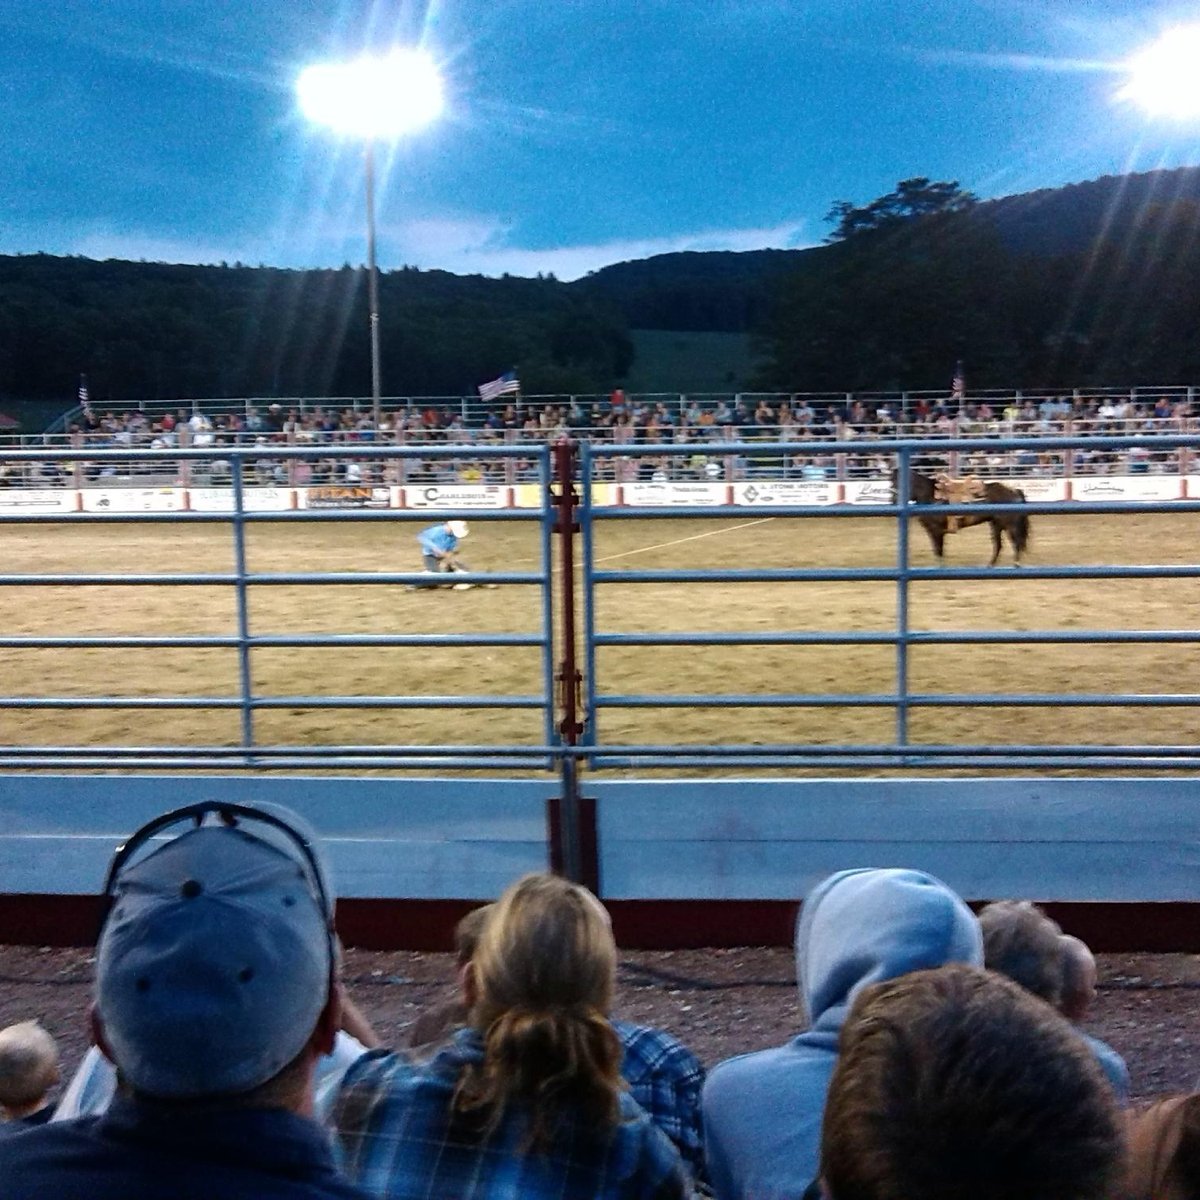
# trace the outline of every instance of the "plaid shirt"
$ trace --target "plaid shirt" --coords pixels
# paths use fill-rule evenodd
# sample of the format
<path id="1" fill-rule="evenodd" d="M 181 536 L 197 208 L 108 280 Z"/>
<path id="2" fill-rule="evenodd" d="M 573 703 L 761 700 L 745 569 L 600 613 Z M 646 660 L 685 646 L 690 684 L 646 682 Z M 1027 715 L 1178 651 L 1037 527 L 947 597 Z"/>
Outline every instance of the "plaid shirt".
<path id="1" fill-rule="evenodd" d="M 701 1093 L 705 1078 L 704 1069 L 694 1054 L 673 1036 L 661 1030 L 614 1019 L 612 1024 L 623 1045 L 624 1057 L 621 1070 L 633 1097 L 650 1118 L 675 1144 L 696 1181 L 704 1179 L 703 1129 L 701 1111 Z"/>
<path id="2" fill-rule="evenodd" d="M 599 1200 L 675 1200 L 689 1195 L 686 1172 L 674 1148 L 628 1095 L 622 1097 L 622 1122 L 605 1137 L 567 1114 L 550 1151 L 521 1153 L 520 1145 L 526 1126 L 521 1113 L 509 1111 L 495 1133 L 483 1138 L 452 1122 L 452 1099 L 463 1067 L 483 1058 L 482 1040 L 473 1029 L 460 1029 L 423 1060 L 412 1053 L 372 1051 L 347 1071 L 332 1117 L 346 1174 L 373 1195 L 390 1200 L 501 1200 L 560 1200 L 591 1196 Z"/>

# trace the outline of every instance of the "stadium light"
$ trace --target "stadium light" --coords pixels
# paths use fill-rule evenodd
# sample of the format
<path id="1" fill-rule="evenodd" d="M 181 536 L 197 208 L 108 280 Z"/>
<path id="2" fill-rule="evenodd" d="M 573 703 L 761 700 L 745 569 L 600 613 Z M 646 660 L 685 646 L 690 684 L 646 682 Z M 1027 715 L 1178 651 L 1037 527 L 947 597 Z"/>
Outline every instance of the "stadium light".
<path id="1" fill-rule="evenodd" d="M 1127 79 L 1118 92 L 1118 98 L 1130 102 L 1149 116 L 1187 120 L 1200 118 L 1200 23 L 1165 30 L 1157 40 L 1134 55 L 1122 65 Z"/>
<path id="2" fill-rule="evenodd" d="M 301 111 L 311 122 L 365 142 L 369 317 L 373 414 L 377 432 L 381 423 L 381 375 L 379 333 L 378 274 L 376 256 L 375 183 L 375 144 L 387 142 L 417 131 L 436 120 L 444 108 L 444 88 L 439 70 L 429 55 L 420 50 L 397 48 L 382 56 L 369 56 L 346 62 L 318 64 L 306 68 L 297 79 L 296 92 Z"/>

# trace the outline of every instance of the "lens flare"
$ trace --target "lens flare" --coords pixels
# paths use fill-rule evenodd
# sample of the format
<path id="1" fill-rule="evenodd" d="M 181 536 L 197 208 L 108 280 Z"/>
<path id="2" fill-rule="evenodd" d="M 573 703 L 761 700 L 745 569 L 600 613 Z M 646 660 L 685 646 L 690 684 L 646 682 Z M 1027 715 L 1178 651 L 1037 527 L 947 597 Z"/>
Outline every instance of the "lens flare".
<path id="1" fill-rule="evenodd" d="M 1117 94 L 1120 99 L 1130 102 L 1149 115 L 1179 119 L 1200 118 L 1200 23 L 1166 30 L 1158 40 L 1135 55 L 1123 65 L 1128 78 Z"/>
<path id="2" fill-rule="evenodd" d="M 296 90 L 300 108 L 309 120 L 344 134 L 367 139 L 390 140 L 419 130 L 436 119 L 444 109 L 444 89 L 440 72 L 431 58 L 420 50 L 396 49 L 383 56 L 362 58 L 344 63 L 316 64 L 305 69 L 297 79 Z"/>

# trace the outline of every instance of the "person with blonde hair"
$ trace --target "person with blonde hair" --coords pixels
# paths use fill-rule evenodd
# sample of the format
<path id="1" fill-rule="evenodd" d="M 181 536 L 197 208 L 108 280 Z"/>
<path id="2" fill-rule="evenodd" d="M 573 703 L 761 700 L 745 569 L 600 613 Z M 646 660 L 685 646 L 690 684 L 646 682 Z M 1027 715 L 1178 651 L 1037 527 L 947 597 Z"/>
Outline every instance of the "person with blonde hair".
<path id="1" fill-rule="evenodd" d="M 30 1126 L 44 1124 L 54 1112 L 49 1102 L 49 1092 L 60 1080 L 58 1048 L 52 1036 L 34 1019 L 12 1025 L 0 1031 L 0 1131 L 10 1132 Z"/>
<path id="2" fill-rule="evenodd" d="M 441 1195 L 469 1200 L 518 1195 L 531 1198 L 568 1196 L 674 1198 L 690 1193 L 678 1151 L 624 1090 L 620 1073 L 622 1046 L 608 1019 L 615 983 L 616 950 L 606 912 L 588 890 L 550 874 L 532 874 L 512 884 L 488 912 L 472 957 L 462 966 L 462 987 L 469 1005 L 469 1024 L 426 1052 L 371 1052 L 348 1070 L 332 1117 L 345 1171 L 370 1193 L 390 1200 Z"/>

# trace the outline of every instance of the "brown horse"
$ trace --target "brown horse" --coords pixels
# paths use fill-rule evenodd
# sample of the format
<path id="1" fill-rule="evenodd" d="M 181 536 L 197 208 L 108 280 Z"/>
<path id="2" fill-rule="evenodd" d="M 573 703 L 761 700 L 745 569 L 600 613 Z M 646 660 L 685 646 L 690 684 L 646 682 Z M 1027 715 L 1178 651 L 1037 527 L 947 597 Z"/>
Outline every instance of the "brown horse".
<path id="1" fill-rule="evenodd" d="M 1020 566 L 1022 553 L 1027 549 L 1031 532 L 1029 517 L 1026 513 L 1009 514 L 994 511 L 977 513 L 963 513 L 956 516 L 959 529 L 986 523 L 990 525 L 993 552 L 989 565 L 996 566 L 1002 549 L 1002 534 L 1007 534 L 1013 550 L 1013 566 Z M 918 518 L 928 535 L 939 566 L 944 562 L 944 543 L 950 521 L 949 517 L 924 513 Z M 983 487 L 982 502 L 989 504 L 1026 503 L 1026 494 L 1021 490 L 990 480 Z M 935 479 L 914 469 L 910 471 L 910 501 L 922 504 L 937 503 Z M 897 495 L 896 478 L 894 474 L 893 485 Z"/>

